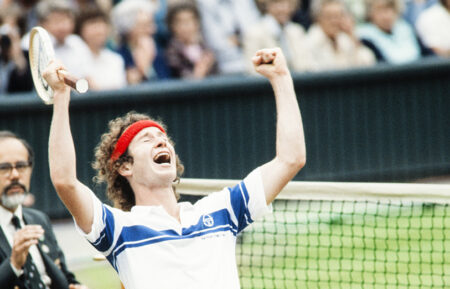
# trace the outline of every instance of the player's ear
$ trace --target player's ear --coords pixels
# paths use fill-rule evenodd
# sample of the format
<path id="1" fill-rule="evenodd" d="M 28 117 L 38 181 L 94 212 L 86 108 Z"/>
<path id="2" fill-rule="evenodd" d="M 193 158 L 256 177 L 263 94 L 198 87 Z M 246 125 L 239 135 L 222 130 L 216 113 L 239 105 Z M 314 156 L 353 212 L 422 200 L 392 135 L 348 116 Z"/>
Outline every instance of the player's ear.
<path id="1" fill-rule="evenodd" d="M 132 171 L 132 164 L 129 162 L 125 162 L 119 167 L 118 172 L 118 173 L 124 177 L 130 176 Z"/>

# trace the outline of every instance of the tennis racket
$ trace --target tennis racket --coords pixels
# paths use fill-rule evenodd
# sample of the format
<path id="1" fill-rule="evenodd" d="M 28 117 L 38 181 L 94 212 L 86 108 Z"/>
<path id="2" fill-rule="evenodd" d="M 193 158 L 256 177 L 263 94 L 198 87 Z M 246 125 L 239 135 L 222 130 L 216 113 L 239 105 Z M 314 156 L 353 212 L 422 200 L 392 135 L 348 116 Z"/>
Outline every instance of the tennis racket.
<path id="1" fill-rule="evenodd" d="M 29 55 L 29 60 L 32 77 L 38 96 L 47 104 L 53 104 L 53 91 L 44 78 L 42 74 L 51 60 L 55 59 L 55 56 L 52 42 L 48 33 L 44 28 L 36 26 L 32 29 L 30 34 Z M 79 79 L 71 75 L 66 70 L 58 70 L 58 74 L 63 78 L 65 83 L 80 93 L 85 93 L 88 89 L 88 82 L 84 79 Z"/>

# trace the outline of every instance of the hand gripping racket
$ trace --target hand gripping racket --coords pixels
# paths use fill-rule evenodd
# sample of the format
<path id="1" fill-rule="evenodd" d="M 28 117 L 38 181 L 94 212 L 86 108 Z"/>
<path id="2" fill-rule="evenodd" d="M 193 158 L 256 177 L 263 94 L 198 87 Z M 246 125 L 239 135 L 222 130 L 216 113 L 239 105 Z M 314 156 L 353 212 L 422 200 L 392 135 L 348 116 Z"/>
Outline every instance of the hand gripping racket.
<path id="1" fill-rule="evenodd" d="M 53 91 L 44 78 L 42 74 L 48 65 L 50 61 L 54 59 L 55 57 L 53 46 L 48 33 L 44 28 L 36 26 L 32 29 L 30 34 L 29 57 L 29 62 L 33 80 L 38 96 L 47 104 L 53 104 Z M 70 75 L 66 70 L 58 70 L 58 74 L 63 77 L 65 84 L 68 85 L 80 93 L 85 93 L 88 89 L 88 82 L 84 79 L 79 79 Z"/>

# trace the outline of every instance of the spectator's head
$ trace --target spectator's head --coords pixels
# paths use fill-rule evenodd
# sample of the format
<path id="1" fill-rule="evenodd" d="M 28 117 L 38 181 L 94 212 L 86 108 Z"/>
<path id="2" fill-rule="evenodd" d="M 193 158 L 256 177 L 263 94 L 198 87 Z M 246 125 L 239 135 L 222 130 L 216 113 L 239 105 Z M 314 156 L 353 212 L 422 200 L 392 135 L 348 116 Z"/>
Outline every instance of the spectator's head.
<path id="1" fill-rule="evenodd" d="M 399 13 L 399 3 L 395 0 L 369 0 L 367 3 L 367 20 L 371 22 L 376 26 L 383 31 L 387 33 L 391 32 L 396 20 L 397 20 Z"/>
<path id="2" fill-rule="evenodd" d="M 184 43 L 194 43 L 199 40 L 200 32 L 200 17 L 199 13 L 197 9 L 193 4 L 189 3 L 179 3 L 170 7 L 167 13 L 167 24 L 170 31 L 173 37 L 179 40 Z"/>
<path id="3" fill-rule="evenodd" d="M 34 156 L 32 149 L 28 143 L 11 132 L 7 131 L 0 131 L 0 205 L 13 213 L 19 205 L 23 204 L 25 197 L 29 190 L 32 171 L 33 156 Z"/>
<path id="4" fill-rule="evenodd" d="M 64 43 L 66 37 L 73 33 L 75 26 L 75 8 L 71 5 L 69 1 L 65 0 L 42 0 L 37 6 L 37 14 L 39 23 L 43 27 L 51 34 L 55 37 L 58 43 Z"/>
<path id="5" fill-rule="evenodd" d="M 312 14 L 316 22 L 322 29 L 327 36 L 334 40 L 341 31 L 342 20 L 346 12 L 345 4 L 340 0 L 316 0 L 312 2 Z"/>
<path id="6" fill-rule="evenodd" d="M 156 29 L 153 16 L 155 11 L 155 7 L 152 1 L 141 0 L 124 0 L 115 6 L 112 11 L 112 19 L 114 27 L 119 34 L 126 39 L 137 39 L 143 36 L 153 35 L 155 33 Z"/>
<path id="7" fill-rule="evenodd" d="M 261 0 L 260 6 L 264 13 L 270 15 L 276 19 L 279 24 L 283 25 L 290 21 L 297 8 L 299 7 L 299 0 Z"/>
<path id="8" fill-rule="evenodd" d="M 155 127 L 139 129 L 134 127 L 138 133 L 130 137 L 131 141 L 123 154 L 112 157 L 119 139 L 127 128 L 139 121 L 146 120 L 153 120 L 147 115 L 134 112 L 130 112 L 109 122 L 109 132 L 103 134 L 100 142 L 95 151 L 95 160 L 92 167 L 97 171 L 96 182 L 106 182 L 108 198 L 113 202 L 115 206 L 125 211 L 129 211 L 136 203 L 135 196 L 130 184 L 124 175 L 123 171 L 132 166 L 133 173 L 137 178 L 143 177 L 147 180 L 157 177 L 158 181 L 169 178 L 168 181 L 177 183 L 184 170 L 184 168 L 175 152 L 173 148 L 174 144 L 169 138 L 166 144 L 167 147 L 171 146 L 174 156 L 168 160 L 171 166 L 170 171 L 164 168 L 163 172 L 155 173 L 158 168 L 157 161 L 153 159 L 155 152 L 153 145 L 158 149 L 159 144 L 153 144 L 149 135 L 143 134 L 145 129 L 156 129 Z M 155 136 L 153 138 L 160 138 L 161 136 Z M 175 187 L 172 188 L 176 195 Z M 164 126 L 160 121 L 159 125 Z"/>
<path id="9" fill-rule="evenodd" d="M 81 11 L 77 19 L 76 27 L 75 32 L 82 37 L 91 50 L 95 52 L 99 52 L 105 45 L 107 41 L 110 34 L 110 24 L 108 16 L 101 10 L 95 6 L 88 6 Z"/>

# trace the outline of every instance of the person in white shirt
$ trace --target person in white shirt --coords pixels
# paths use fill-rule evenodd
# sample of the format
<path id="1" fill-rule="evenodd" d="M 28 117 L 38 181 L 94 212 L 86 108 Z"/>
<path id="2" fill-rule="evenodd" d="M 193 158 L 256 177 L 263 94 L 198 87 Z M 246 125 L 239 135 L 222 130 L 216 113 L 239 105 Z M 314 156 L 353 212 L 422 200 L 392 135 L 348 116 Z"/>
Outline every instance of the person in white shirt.
<path id="1" fill-rule="evenodd" d="M 314 70 L 343 69 L 373 65 L 376 61 L 374 54 L 368 48 L 361 44 L 359 40 L 355 35 L 354 26 L 344 4 L 343 0 L 315 0 L 312 4 L 312 12 L 315 23 L 308 29 L 307 42 L 309 50 L 312 56 L 313 66 Z"/>
<path id="2" fill-rule="evenodd" d="M 38 3 L 36 8 L 39 24 L 41 26 L 48 31 L 53 44 L 56 58 L 63 62 L 72 75 L 81 78 L 86 77 L 87 60 L 89 55 L 89 49 L 82 39 L 77 35 L 73 34 L 75 26 L 75 9 L 70 3 L 70 1 L 62 0 L 43 0 Z M 29 33 L 22 37 L 22 48 L 28 52 L 29 47 Z"/>
<path id="3" fill-rule="evenodd" d="M 416 29 L 419 36 L 426 46 L 430 48 L 438 55 L 445 57 L 450 57 L 450 0 L 440 0 L 440 3 L 437 3 L 424 11 L 419 17 L 416 23 Z"/>
<path id="4" fill-rule="evenodd" d="M 246 32 L 249 27 L 257 23 L 261 17 L 254 0 L 195 0 L 200 13 L 203 31 L 207 46 L 212 48 L 218 63 L 219 73 L 224 74 L 229 74 L 244 73 L 246 70 L 246 63 L 242 48 L 242 37 Z"/>
<path id="5" fill-rule="evenodd" d="M 306 42 L 306 34 L 302 26 L 291 21 L 291 19 L 299 3 L 299 0 L 263 0 L 261 3 L 265 13 L 264 17 L 257 23 L 248 29 L 243 38 L 243 45 L 249 72 L 254 72 L 251 58 L 257 50 L 267 47 L 280 47 L 285 55 L 289 68 L 293 71 L 304 71 L 311 68 L 311 59 Z"/>
<path id="6" fill-rule="evenodd" d="M 173 185 L 178 179 L 183 169 L 163 125 L 142 114 L 131 113 L 110 122 L 109 131 L 102 136 L 102 140 L 96 149 L 94 167 L 98 171 L 97 178 L 107 183 L 107 194 L 114 204 L 115 208 L 102 203 L 87 186 L 79 182 L 76 176 L 75 150 L 69 123 L 70 88 L 63 83 L 56 72 L 64 67 L 59 62 L 52 62 L 44 72 L 45 78 L 54 91 L 53 115 L 49 141 L 49 161 L 51 178 L 58 194 L 73 216 L 80 231 L 98 251 L 104 254 L 117 272 L 126 289 L 164 288 L 168 289 L 191 288 L 201 289 L 218 288 L 229 289 L 240 288 L 235 256 L 236 235 L 256 219 L 271 210 L 270 204 L 285 186 L 305 164 L 306 154 L 301 116 L 291 76 L 281 49 L 275 48 L 257 51 L 253 59 L 256 71 L 267 78 L 274 89 L 277 115 L 276 136 L 276 154 L 274 159 L 256 169 L 235 186 L 210 195 L 193 204 L 178 203 Z"/>
<path id="7" fill-rule="evenodd" d="M 125 64 L 122 57 L 117 53 L 107 48 L 106 43 L 110 34 L 111 29 L 108 16 L 98 8 L 94 6 L 82 10 L 77 20 L 76 31 L 86 43 L 89 48 L 89 59 L 85 62 L 89 65 L 86 69 L 86 77 L 89 82 L 89 88 L 95 90 L 107 90 L 123 88 L 127 85 L 126 79 Z"/>

